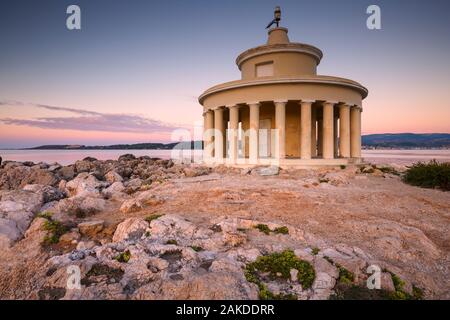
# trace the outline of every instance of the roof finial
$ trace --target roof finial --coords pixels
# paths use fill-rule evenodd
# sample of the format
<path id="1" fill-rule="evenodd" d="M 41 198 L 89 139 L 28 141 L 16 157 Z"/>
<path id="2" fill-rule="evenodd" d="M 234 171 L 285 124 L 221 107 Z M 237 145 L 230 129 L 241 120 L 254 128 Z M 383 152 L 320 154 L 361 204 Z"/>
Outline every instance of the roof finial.
<path id="1" fill-rule="evenodd" d="M 266 29 L 270 28 L 273 24 L 276 24 L 277 27 L 279 27 L 279 23 L 281 19 L 281 11 L 280 6 L 276 6 L 275 9 L 274 14 L 274 18 L 269 24 L 266 28 Z"/>

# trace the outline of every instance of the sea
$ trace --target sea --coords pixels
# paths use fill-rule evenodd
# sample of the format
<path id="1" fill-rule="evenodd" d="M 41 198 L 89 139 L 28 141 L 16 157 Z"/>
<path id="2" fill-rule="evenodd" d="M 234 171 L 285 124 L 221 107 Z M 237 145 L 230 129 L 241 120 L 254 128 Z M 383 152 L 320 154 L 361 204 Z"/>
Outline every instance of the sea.
<path id="1" fill-rule="evenodd" d="M 0 150 L 0 157 L 5 161 L 31 161 L 36 163 L 43 162 L 51 164 L 56 162 L 62 165 L 67 165 L 87 157 L 93 157 L 99 160 L 116 160 L 120 155 L 127 154 L 132 154 L 137 157 L 142 156 L 146 156 L 165 159 L 176 158 L 181 158 L 186 159 L 191 157 L 197 159 L 201 158 L 201 151 L 197 150 L 193 155 L 190 155 L 188 150 L 125 150 Z M 420 150 L 362 150 L 362 157 L 368 162 L 378 164 L 390 164 L 409 165 L 417 161 L 427 162 L 434 159 L 440 162 L 450 162 L 450 150 L 432 150 L 428 149 Z"/>

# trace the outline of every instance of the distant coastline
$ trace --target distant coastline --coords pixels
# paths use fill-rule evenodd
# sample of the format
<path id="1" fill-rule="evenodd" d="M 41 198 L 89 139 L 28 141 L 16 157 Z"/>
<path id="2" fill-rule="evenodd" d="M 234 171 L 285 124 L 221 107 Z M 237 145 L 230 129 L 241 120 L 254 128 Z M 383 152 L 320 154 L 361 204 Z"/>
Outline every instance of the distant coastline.
<path id="1" fill-rule="evenodd" d="M 387 133 L 381 134 L 371 134 L 362 136 L 362 147 L 367 150 L 376 149 L 429 149 L 450 149 L 450 133 L 432 133 L 428 134 L 406 133 L 397 133 L 395 134 Z M 202 149 L 202 141 L 192 141 L 190 142 L 155 143 L 120 144 L 91 146 L 83 145 L 44 145 L 28 148 L 2 148 L 5 150 L 171 150 L 175 148 L 184 149 Z"/>

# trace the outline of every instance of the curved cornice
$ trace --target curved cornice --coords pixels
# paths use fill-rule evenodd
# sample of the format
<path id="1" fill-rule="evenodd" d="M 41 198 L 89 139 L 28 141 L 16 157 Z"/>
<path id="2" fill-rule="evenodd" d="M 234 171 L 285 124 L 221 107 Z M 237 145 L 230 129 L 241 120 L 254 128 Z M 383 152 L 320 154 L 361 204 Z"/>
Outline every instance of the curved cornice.
<path id="1" fill-rule="evenodd" d="M 318 66 L 323 56 L 323 54 L 321 50 L 311 45 L 299 43 L 287 43 L 289 44 L 284 44 L 264 45 L 249 49 L 240 54 L 236 59 L 237 66 L 241 69 L 242 63 L 251 58 L 262 55 L 266 54 L 282 52 L 296 52 L 306 54 L 311 56 L 316 59 Z"/>
<path id="2" fill-rule="evenodd" d="M 324 84 L 348 87 L 358 91 L 361 95 L 363 99 L 367 97 L 369 91 L 363 86 L 355 81 L 348 79 L 336 77 L 316 75 L 317 76 L 288 77 L 268 77 L 257 79 L 232 81 L 214 86 L 208 89 L 198 97 L 199 102 L 203 105 L 203 100 L 210 95 L 220 92 L 240 88 L 255 86 L 278 84 L 293 84 L 297 83 L 310 84 Z"/>

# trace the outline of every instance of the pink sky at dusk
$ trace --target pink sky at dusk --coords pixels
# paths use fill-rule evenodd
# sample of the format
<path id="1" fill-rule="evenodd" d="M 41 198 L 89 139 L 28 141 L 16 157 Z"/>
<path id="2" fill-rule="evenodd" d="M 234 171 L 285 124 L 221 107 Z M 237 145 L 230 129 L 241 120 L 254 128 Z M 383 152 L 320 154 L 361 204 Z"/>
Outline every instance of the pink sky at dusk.
<path id="1" fill-rule="evenodd" d="M 46 2 L 41 5 L 17 6 L 12 2 L 2 12 L 0 26 L 3 48 L 0 53 L 0 148 L 28 147 L 45 144 L 72 144 L 99 145 L 147 142 L 170 142 L 170 133 L 177 128 L 189 128 L 202 123 L 202 109 L 196 98 L 207 88 L 223 82 L 239 79 L 240 73 L 234 62 L 237 55 L 246 49 L 265 43 L 267 35 L 264 27 L 273 10 L 274 2 L 249 0 L 241 3 L 238 12 L 224 2 L 205 3 L 200 1 L 156 3 L 137 1 L 132 7 L 118 1 L 108 12 L 104 12 L 102 1 L 80 1 L 83 12 L 87 13 L 84 27 L 78 32 L 68 31 L 63 24 L 65 9 L 63 4 Z M 371 31 L 365 27 L 366 14 L 364 1 L 323 1 L 319 3 L 283 0 L 277 2 L 283 9 L 283 25 L 288 27 L 291 41 L 309 43 L 321 49 L 324 54 L 317 73 L 353 79 L 368 88 L 370 95 L 363 101 L 362 134 L 385 133 L 450 133 L 450 66 L 448 58 L 450 52 L 449 23 L 444 14 L 449 3 L 441 2 L 433 5 L 417 1 L 402 2 L 380 1 L 383 17 L 383 30 Z M 165 12 L 164 18 L 157 15 L 151 20 L 146 13 L 151 9 Z M 46 105 L 62 109 L 41 108 L 35 105 Z M 122 21 L 115 25 L 109 21 Z"/>

